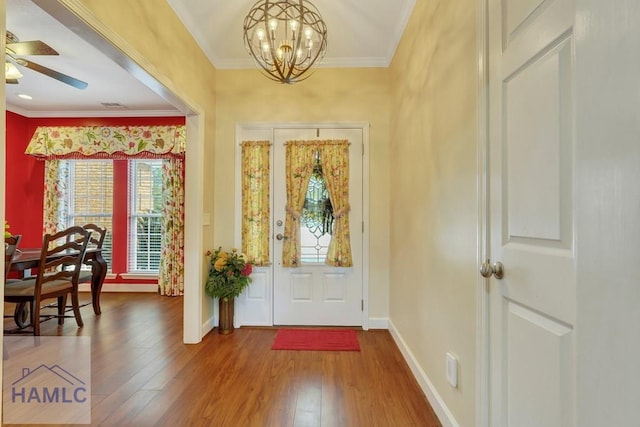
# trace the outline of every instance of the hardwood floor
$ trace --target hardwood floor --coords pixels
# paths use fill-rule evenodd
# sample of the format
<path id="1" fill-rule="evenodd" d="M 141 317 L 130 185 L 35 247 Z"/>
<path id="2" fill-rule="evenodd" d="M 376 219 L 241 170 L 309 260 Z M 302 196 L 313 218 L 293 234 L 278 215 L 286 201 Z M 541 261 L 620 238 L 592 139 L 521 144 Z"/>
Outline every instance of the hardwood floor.
<path id="1" fill-rule="evenodd" d="M 67 319 L 60 328 L 53 319 L 42 324 L 42 335 L 92 335 L 92 426 L 278 426 L 325 426 L 329 427 L 386 426 L 401 427 L 408 426 L 437 427 L 441 426 L 396 346 L 388 331 L 357 331 L 361 352 L 285 351 L 270 350 L 277 328 L 240 328 L 230 335 L 221 335 L 215 330 L 205 336 L 201 344 L 182 345 L 182 299 L 143 294 L 105 293 L 102 298 L 102 316 L 95 316 L 90 305 L 81 309 L 85 327 L 78 329 L 73 319 Z M 14 310 L 12 305 L 5 305 L 5 312 Z"/>

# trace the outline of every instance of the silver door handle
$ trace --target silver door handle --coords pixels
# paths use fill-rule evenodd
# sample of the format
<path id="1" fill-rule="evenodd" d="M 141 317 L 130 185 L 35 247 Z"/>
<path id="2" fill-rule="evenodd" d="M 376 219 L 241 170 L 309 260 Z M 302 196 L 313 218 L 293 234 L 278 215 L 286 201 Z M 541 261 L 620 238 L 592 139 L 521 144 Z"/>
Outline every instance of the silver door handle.
<path id="1" fill-rule="evenodd" d="M 504 267 L 502 263 L 498 261 L 491 265 L 490 260 L 486 260 L 481 266 L 480 269 L 480 273 L 483 277 L 488 278 L 494 275 L 496 279 L 502 279 L 504 276 Z"/>
<path id="2" fill-rule="evenodd" d="M 280 233 L 279 232 L 276 236 L 276 239 L 279 240 L 284 240 L 282 239 L 286 240 L 287 238 L 287 237 Z"/>

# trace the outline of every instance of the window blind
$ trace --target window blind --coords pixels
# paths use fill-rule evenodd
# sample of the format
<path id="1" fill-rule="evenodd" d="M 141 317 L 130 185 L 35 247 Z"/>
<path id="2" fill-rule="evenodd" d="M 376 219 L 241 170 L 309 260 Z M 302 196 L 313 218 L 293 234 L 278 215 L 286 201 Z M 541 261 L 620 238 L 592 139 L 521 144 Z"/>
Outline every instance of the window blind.
<path id="1" fill-rule="evenodd" d="M 128 263 L 128 272 L 151 272 L 158 273 L 161 255 L 162 223 L 162 206 L 164 202 L 162 187 L 162 160 L 137 159 L 129 161 L 129 189 L 130 203 Z"/>
<path id="2" fill-rule="evenodd" d="M 112 244 L 113 206 L 113 162 L 109 160 L 67 160 L 61 162 L 60 172 L 61 178 L 68 177 L 68 179 L 60 179 L 59 184 L 63 195 L 59 213 L 63 223 L 66 227 L 77 225 L 82 226 L 91 222 L 108 230 L 103 245 L 103 255 L 108 265 L 112 266 Z"/>

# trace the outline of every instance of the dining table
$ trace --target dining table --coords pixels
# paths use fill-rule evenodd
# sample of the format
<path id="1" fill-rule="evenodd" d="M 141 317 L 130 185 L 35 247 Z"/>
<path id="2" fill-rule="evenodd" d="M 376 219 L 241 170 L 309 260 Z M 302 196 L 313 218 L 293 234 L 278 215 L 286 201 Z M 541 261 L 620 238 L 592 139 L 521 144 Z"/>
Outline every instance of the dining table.
<path id="1" fill-rule="evenodd" d="M 84 263 L 90 265 L 92 273 L 91 278 L 91 285 L 90 285 L 93 310 L 96 315 L 101 315 L 100 300 L 101 291 L 108 269 L 107 261 L 102 257 L 102 249 L 89 247 L 86 251 Z M 11 266 L 11 271 L 16 271 L 22 274 L 27 270 L 37 268 L 41 258 L 41 248 L 21 248 L 16 251 Z M 59 256 L 65 255 L 60 253 Z"/>

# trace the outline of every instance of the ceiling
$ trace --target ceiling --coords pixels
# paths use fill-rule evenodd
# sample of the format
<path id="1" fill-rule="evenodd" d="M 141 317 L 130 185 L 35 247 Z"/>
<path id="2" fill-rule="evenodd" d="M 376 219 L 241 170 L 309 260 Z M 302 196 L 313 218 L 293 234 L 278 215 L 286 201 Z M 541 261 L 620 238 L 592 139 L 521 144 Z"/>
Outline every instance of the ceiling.
<path id="1" fill-rule="evenodd" d="M 17 84 L 6 84 L 6 109 L 27 117 L 52 117 L 167 116 L 184 115 L 176 107 L 143 84 L 118 64 L 55 19 L 37 5 L 52 0 L 6 0 L 6 27 L 22 41 L 41 40 L 59 52 L 60 56 L 28 56 L 26 59 L 87 82 L 89 86 L 83 91 L 23 67 L 18 67 L 24 76 Z M 328 49 L 320 67 L 388 67 L 416 0 L 312 0 L 326 22 L 328 34 Z M 244 47 L 242 39 L 242 22 L 255 0 L 167 0 L 216 68 L 221 69 L 238 69 L 255 67 Z M 29 94 L 33 100 L 22 100 L 17 94 Z"/>

